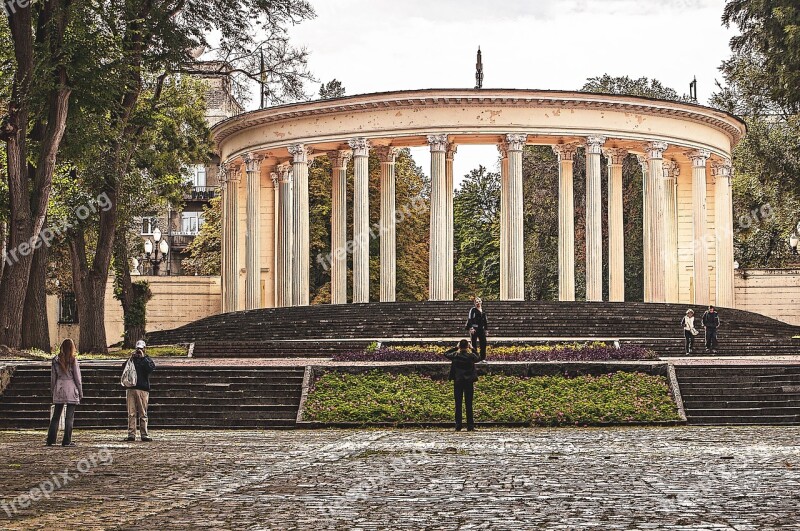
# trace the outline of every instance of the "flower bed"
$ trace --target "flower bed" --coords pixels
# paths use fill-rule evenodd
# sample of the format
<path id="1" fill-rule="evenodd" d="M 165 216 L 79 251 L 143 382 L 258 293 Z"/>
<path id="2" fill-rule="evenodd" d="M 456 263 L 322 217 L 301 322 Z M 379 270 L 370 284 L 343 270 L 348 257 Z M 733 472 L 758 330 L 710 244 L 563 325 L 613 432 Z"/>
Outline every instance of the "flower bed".
<path id="1" fill-rule="evenodd" d="M 546 376 L 526 378 L 501 375 L 482 376 L 475 385 L 475 416 L 477 422 L 523 423 L 550 426 L 675 421 L 679 419 L 676 407 L 670 396 L 665 378 L 636 372 L 618 372 L 606 375 L 569 378 L 562 376 Z M 329 372 L 316 381 L 305 404 L 304 420 L 333 423 L 349 422 L 362 424 L 379 423 L 453 422 L 452 383 L 416 374 L 393 374 L 376 370 L 360 374 Z"/>
<path id="2" fill-rule="evenodd" d="M 495 346 L 487 349 L 487 360 L 528 362 L 547 361 L 581 361 L 648 360 L 657 359 L 657 355 L 651 351 L 635 345 L 622 345 L 619 349 L 604 343 L 597 342 L 588 344 L 571 344 L 520 346 Z M 390 346 L 335 354 L 332 359 L 336 361 L 346 362 L 363 361 L 378 362 L 401 361 L 446 361 L 442 354 L 448 347 L 433 345 L 418 345 L 416 346 Z"/>

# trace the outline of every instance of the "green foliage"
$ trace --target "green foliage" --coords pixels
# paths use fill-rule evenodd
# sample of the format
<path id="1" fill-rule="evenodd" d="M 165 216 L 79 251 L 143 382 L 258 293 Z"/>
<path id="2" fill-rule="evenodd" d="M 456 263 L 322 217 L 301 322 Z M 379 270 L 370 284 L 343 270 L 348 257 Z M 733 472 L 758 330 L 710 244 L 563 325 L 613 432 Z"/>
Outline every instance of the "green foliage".
<path id="1" fill-rule="evenodd" d="M 691 101 L 687 95 L 680 96 L 674 89 L 665 86 L 657 80 L 644 77 L 636 79 L 632 79 L 627 76 L 614 77 L 607 74 L 597 77 L 589 78 L 581 89 L 582 92 L 628 95 L 660 99 L 679 101 Z"/>
<path id="2" fill-rule="evenodd" d="M 146 326 L 146 307 L 148 302 L 152 299 L 153 295 L 150 289 L 148 280 L 137 281 L 132 283 L 132 298 L 131 305 L 124 314 L 124 325 L 125 333 L 134 328 L 144 330 Z M 115 276 L 114 295 L 117 300 L 122 300 L 122 288 L 120 284 L 120 275 Z"/>
<path id="3" fill-rule="evenodd" d="M 796 0 L 728 0 L 722 17 L 723 23 L 727 26 L 734 24 L 739 27 L 740 34 L 731 38 L 731 47 L 736 55 L 760 56 L 763 68 L 757 75 L 763 80 L 759 92 L 768 96 L 771 100 L 795 113 L 800 112 L 800 6 Z M 725 62 L 722 69 L 727 78 L 735 64 Z"/>
<path id="4" fill-rule="evenodd" d="M 81 361 L 123 360 L 131 356 L 134 351 L 130 349 L 112 351 L 107 354 L 86 354 L 78 353 L 77 358 Z M 148 356 L 153 357 L 186 357 L 188 352 L 187 348 L 182 346 L 159 346 L 157 347 L 148 347 L 146 351 Z M 49 353 L 36 349 L 25 351 L 32 359 L 50 360 L 56 352 Z"/>
<path id="5" fill-rule="evenodd" d="M 183 260 L 182 265 L 186 273 L 190 274 L 207 276 L 220 274 L 221 268 L 221 234 L 222 216 L 221 197 L 218 196 L 210 200 L 209 204 L 204 207 L 204 223 L 197 235 L 187 248 L 190 257 Z"/>
<path id="6" fill-rule="evenodd" d="M 500 375 L 482 376 L 475 385 L 475 417 L 478 422 L 527 423 L 537 425 L 582 425 L 606 423 L 654 422 L 678 420 L 677 409 L 669 394 L 667 383 L 663 377 L 636 373 L 617 372 L 609 375 L 570 378 L 555 376 L 523 378 Z M 451 422 L 453 409 L 452 383 L 416 374 L 391 374 L 376 370 L 365 374 L 327 373 L 317 381 L 307 400 L 304 413 L 306 420 L 326 422 L 384 423 Z"/>
<path id="7" fill-rule="evenodd" d="M 500 174 L 487 172 L 485 167 L 482 166 L 466 175 L 459 188 L 455 191 L 453 203 L 454 231 L 454 295 L 457 300 L 470 300 L 476 296 L 489 300 L 499 300 L 500 288 L 500 250 L 499 246 L 500 224 Z"/>
<path id="8" fill-rule="evenodd" d="M 333 79 L 327 83 L 323 83 L 320 87 L 319 91 L 319 95 L 320 99 L 327 99 L 343 97 L 345 94 L 345 89 L 341 82 L 336 79 Z"/>

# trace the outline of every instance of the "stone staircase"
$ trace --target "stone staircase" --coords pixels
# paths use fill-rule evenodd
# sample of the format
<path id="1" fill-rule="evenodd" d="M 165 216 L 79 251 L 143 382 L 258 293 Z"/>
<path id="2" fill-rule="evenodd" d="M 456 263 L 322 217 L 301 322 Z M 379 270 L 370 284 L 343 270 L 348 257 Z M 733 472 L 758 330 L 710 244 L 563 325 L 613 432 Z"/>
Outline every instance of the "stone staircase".
<path id="1" fill-rule="evenodd" d="M 151 377 L 152 392 L 150 396 L 149 413 L 151 429 L 280 428 L 294 428 L 301 397 L 304 369 L 300 367 L 229 367 L 196 365 L 179 367 L 159 366 Z M 127 425 L 125 391 L 119 384 L 122 363 L 85 363 L 81 366 L 84 388 L 84 400 L 76 412 L 75 427 L 79 429 L 125 429 Z M 17 366 L 10 383 L 0 398 L 0 429 L 47 429 L 51 401 L 49 364 Z"/>
<path id="2" fill-rule="evenodd" d="M 471 306 L 470 302 L 438 302 L 350 304 L 251 310 L 212 316 L 173 330 L 154 332 L 147 337 L 151 345 L 194 343 L 196 357 L 320 357 L 338 351 L 362 348 L 371 341 L 463 336 L 466 317 Z M 679 323 L 688 306 L 671 304 L 516 301 L 487 301 L 485 305 L 490 325 L 490 341 L 502 339 L 568 341 L 578 338 L 616 339 L 649 347 L 662 355 L 682 355 L 682 333 Z M 727 355 L 800 354 L 800 341 L 791 337 L 800 334 L 800 328 L 758 314 L 732 309 L 721 309 L 720 352 Z M 696 341 L 697 348 L 702 345 L 702 334 Z M 704 308 L 695 307 L 700 316 Z"/>
<path id="3" fill-rule="evenodd" d="M 676 366 L 675 369 L 689 424 L 725 425 L 730 424 L 775 424 L 800 425 L 800 365 L 764 365 L 706 365 Z"/>

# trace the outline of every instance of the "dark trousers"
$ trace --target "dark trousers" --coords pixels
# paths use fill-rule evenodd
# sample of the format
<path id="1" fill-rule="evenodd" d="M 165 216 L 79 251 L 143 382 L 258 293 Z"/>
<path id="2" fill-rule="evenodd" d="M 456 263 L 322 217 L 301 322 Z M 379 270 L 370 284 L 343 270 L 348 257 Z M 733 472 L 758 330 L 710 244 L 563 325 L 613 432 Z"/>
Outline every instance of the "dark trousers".
<path id="1" fill-rule="evenodd" d="M 481 361 L 485 360 L 486 356 L 486 351 L 487 343 L 486 334 L 485 330 L 478 328 L 473 328 L 474 333 L 471 333 L 471 344 L 473 350 L 477 350 L 479 341 L 480 345 L 480 359 Z"/>
<path id="2" fill-rule="evenodd" d="M 60 404 L 55 404 L 52 419 L 51 417 L 47 439 L 47 444 L 51 445 L 55 443 L 57 437 L 59 424 L 63 409 L 66 405 L 65 426 L 62 442 L 63 445 L 67 445 L 71 443 L 74 420 L 74 415 L 76 404 Z"/>
<path id="3" fill-rule="evenodd" d="M 717 335 L 717 331 L 716 327 L 705 327 L 705 346 L 706 350 L 715 350 L 718 348 Z"/>
<path id="4" fill-rule="evenodd" d="M 693 349 L 693 343 L 694 335 L 688 330 L 684 330 L 685 338 L 685 352 L 687 353 L 691 353 Z"/>
<path id="5" fill-rule="evenodd" d="M 456 428 L 462 428 L 462 398 L 466 403 L 466 407 L 467 427 L 470 428 L 474 427 L 473 407 L 474 387 L 474 382 L 454 381 L 455 411 L 455 422 Z"/>

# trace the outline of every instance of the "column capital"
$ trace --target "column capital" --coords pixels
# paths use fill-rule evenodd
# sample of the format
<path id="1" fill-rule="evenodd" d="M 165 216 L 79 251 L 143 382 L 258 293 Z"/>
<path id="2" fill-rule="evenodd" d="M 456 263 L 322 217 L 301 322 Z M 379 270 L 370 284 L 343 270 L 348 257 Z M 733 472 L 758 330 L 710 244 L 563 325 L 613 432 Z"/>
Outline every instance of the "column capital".
<path id="1" fill-rule="evenodd" d="M 645 175 L 648 173 L 649 169 L 649 160 L 647 156 L 638 154 L 636 156 L 639 163 L 642 168 L 642 170 Z"/>
<path id="2" fill-rule="evenodd" d="M 730 159 L 724 159 L 722 160 L 716 160 L 712 161 L 712 176 L 716 178 L 717 177 L 729 178 L 732 176 L 733 170 Z"/>
<path id="3" fill-rule="evenodd" d="M 676 161 L 672 160 L 665 160 L 663 163 L 663 173 L 664 179 L 676 179 L 680 174 L 680 169 L 679 165 Z"/>
<path id="4" fill-rule="evenodd" d="M 552 146 L 553 152 L 558 156 L 559 162 L 564 161 L 573 161 L 575 156 L 577 152 L 578 146 L 576 143 L 569 143 L 565 144 L 557 144 Z"/>
<path id="5" fill-rule="evenodd" d="M 389 146 L 379 146 L 373 149 L 378 157 L 381 163 L 395 163 L 396 156 L 399 151 L 399 147 Z"/>
<path id="6" fill-rule="evenodd" d="M 355 157 L 368 157 L 369 155 L 370 143 L 367 139 L 362 137 L 357 137 L 359 138 L 354 138 L 348 141 L 348 145 L 353 149 L 352 156 Z"/>
<path id="7" fill-rule="evenodd" d="M 446 160 L 448 160 L 452 161 L 454 159 L 455 153 L 456 155 L 458 145 L 454 143 L 450 142 L 452 143 L 448 143 L 446 151 Z"/>
<path id="8" fill-rule="evenodd" d="M 692 162 L 694 167 L 706 167 L 708 159 L 710 158 L 711 154 L 709 150 L 701 149 L 686 152 L 685 154 Z"/>
<path id="9" fill-rule="evenodd" d="M 602 152 L 608 160 L 610 165 L 622 165 L 629 152 L 625 149 L 621 148 L 604 148 Z"/>
<path id="10" fill-rule="evenodd" d="M 648 159 L 659 159 L 663 158 L 663 153 L 669 146 L 666 142 L 660 141 L 653 141 L 651 142 L 647 142 L 643 144 L 643 148 Z"/>
<path id="11" fill-rule="evenodd" d="M 232 161 L 224 164 L 224 168 L 225 178 L 226 182 L 231 182 L 238 183 L 241 179 L 241 165 L 236 161 Z"/>
<path id="12" fill-rule="evenodd" d="M 227 182 L 228 178 L 227 173 L 226 166 L 223 162 L 217 166 L 217 176 L 219 183 L 220 187 L 224 187 Z"/>
<path id="13" fill-rule="evenodd" d="M 607 139 L 605 136 L 596 135 L 586 136 L 585 145 L 587 154 L 601 154 L 602 148 L 605 143 Z"/>
<path id="14" fill-rule="evenodd" d="M 448 144 L 448 134 L 432 134 L 427 136 L 427 143 L 429 144 L 431 152 L 446 152 Z"/>
<path id="15" fill-rule="evenodd" d="M 312 153 L 312 149 L 304 144 L 299 143 L 297 144 L 293 144 L 287 147 L 289 153 L 292 157 L 294 163 L 307 163 L 309 155 Z"/>
<path id="16" fill-rule="evenodd" d="M 245 166 L 248 176 L 252 173 L 256 173 L 260 172 L 261 165 L 263 160 L 264 160 L 264 156 L 253 152 L 244 154 L 241 159 Z"/>
<path id="17" fill-rule="evenodd" d="M 353 155 L 352 151 L 348 150 L 335 150 L 326 152 L 329 159 L 333 168 L 343 169 L 346 168 Z"/>
<path id="18" fill-rule="evenodd" d="M 272 181 L 275 188 L 277 188 L 278 187 L 280 182 L 281 174 L 278 170 L 278 168 L 275 168 L 275 171 L 271 171 L 270 173 L 270 177 Z"/>
<path id="19" fill-rule="evenodd" d="M 279 165 L 276 169 L 280 179 L 281 183 L 292 183 L 292 168 L 291 164 L 287 162 Z"/>
<path id="20" fill-rule="evenodd" d="M 510 133 L 505 135 L 504 136 L 504 142 L 507 147 L 508 151 L 521 151 L 523 150 L 527 140 L 527 134 Z"/>

